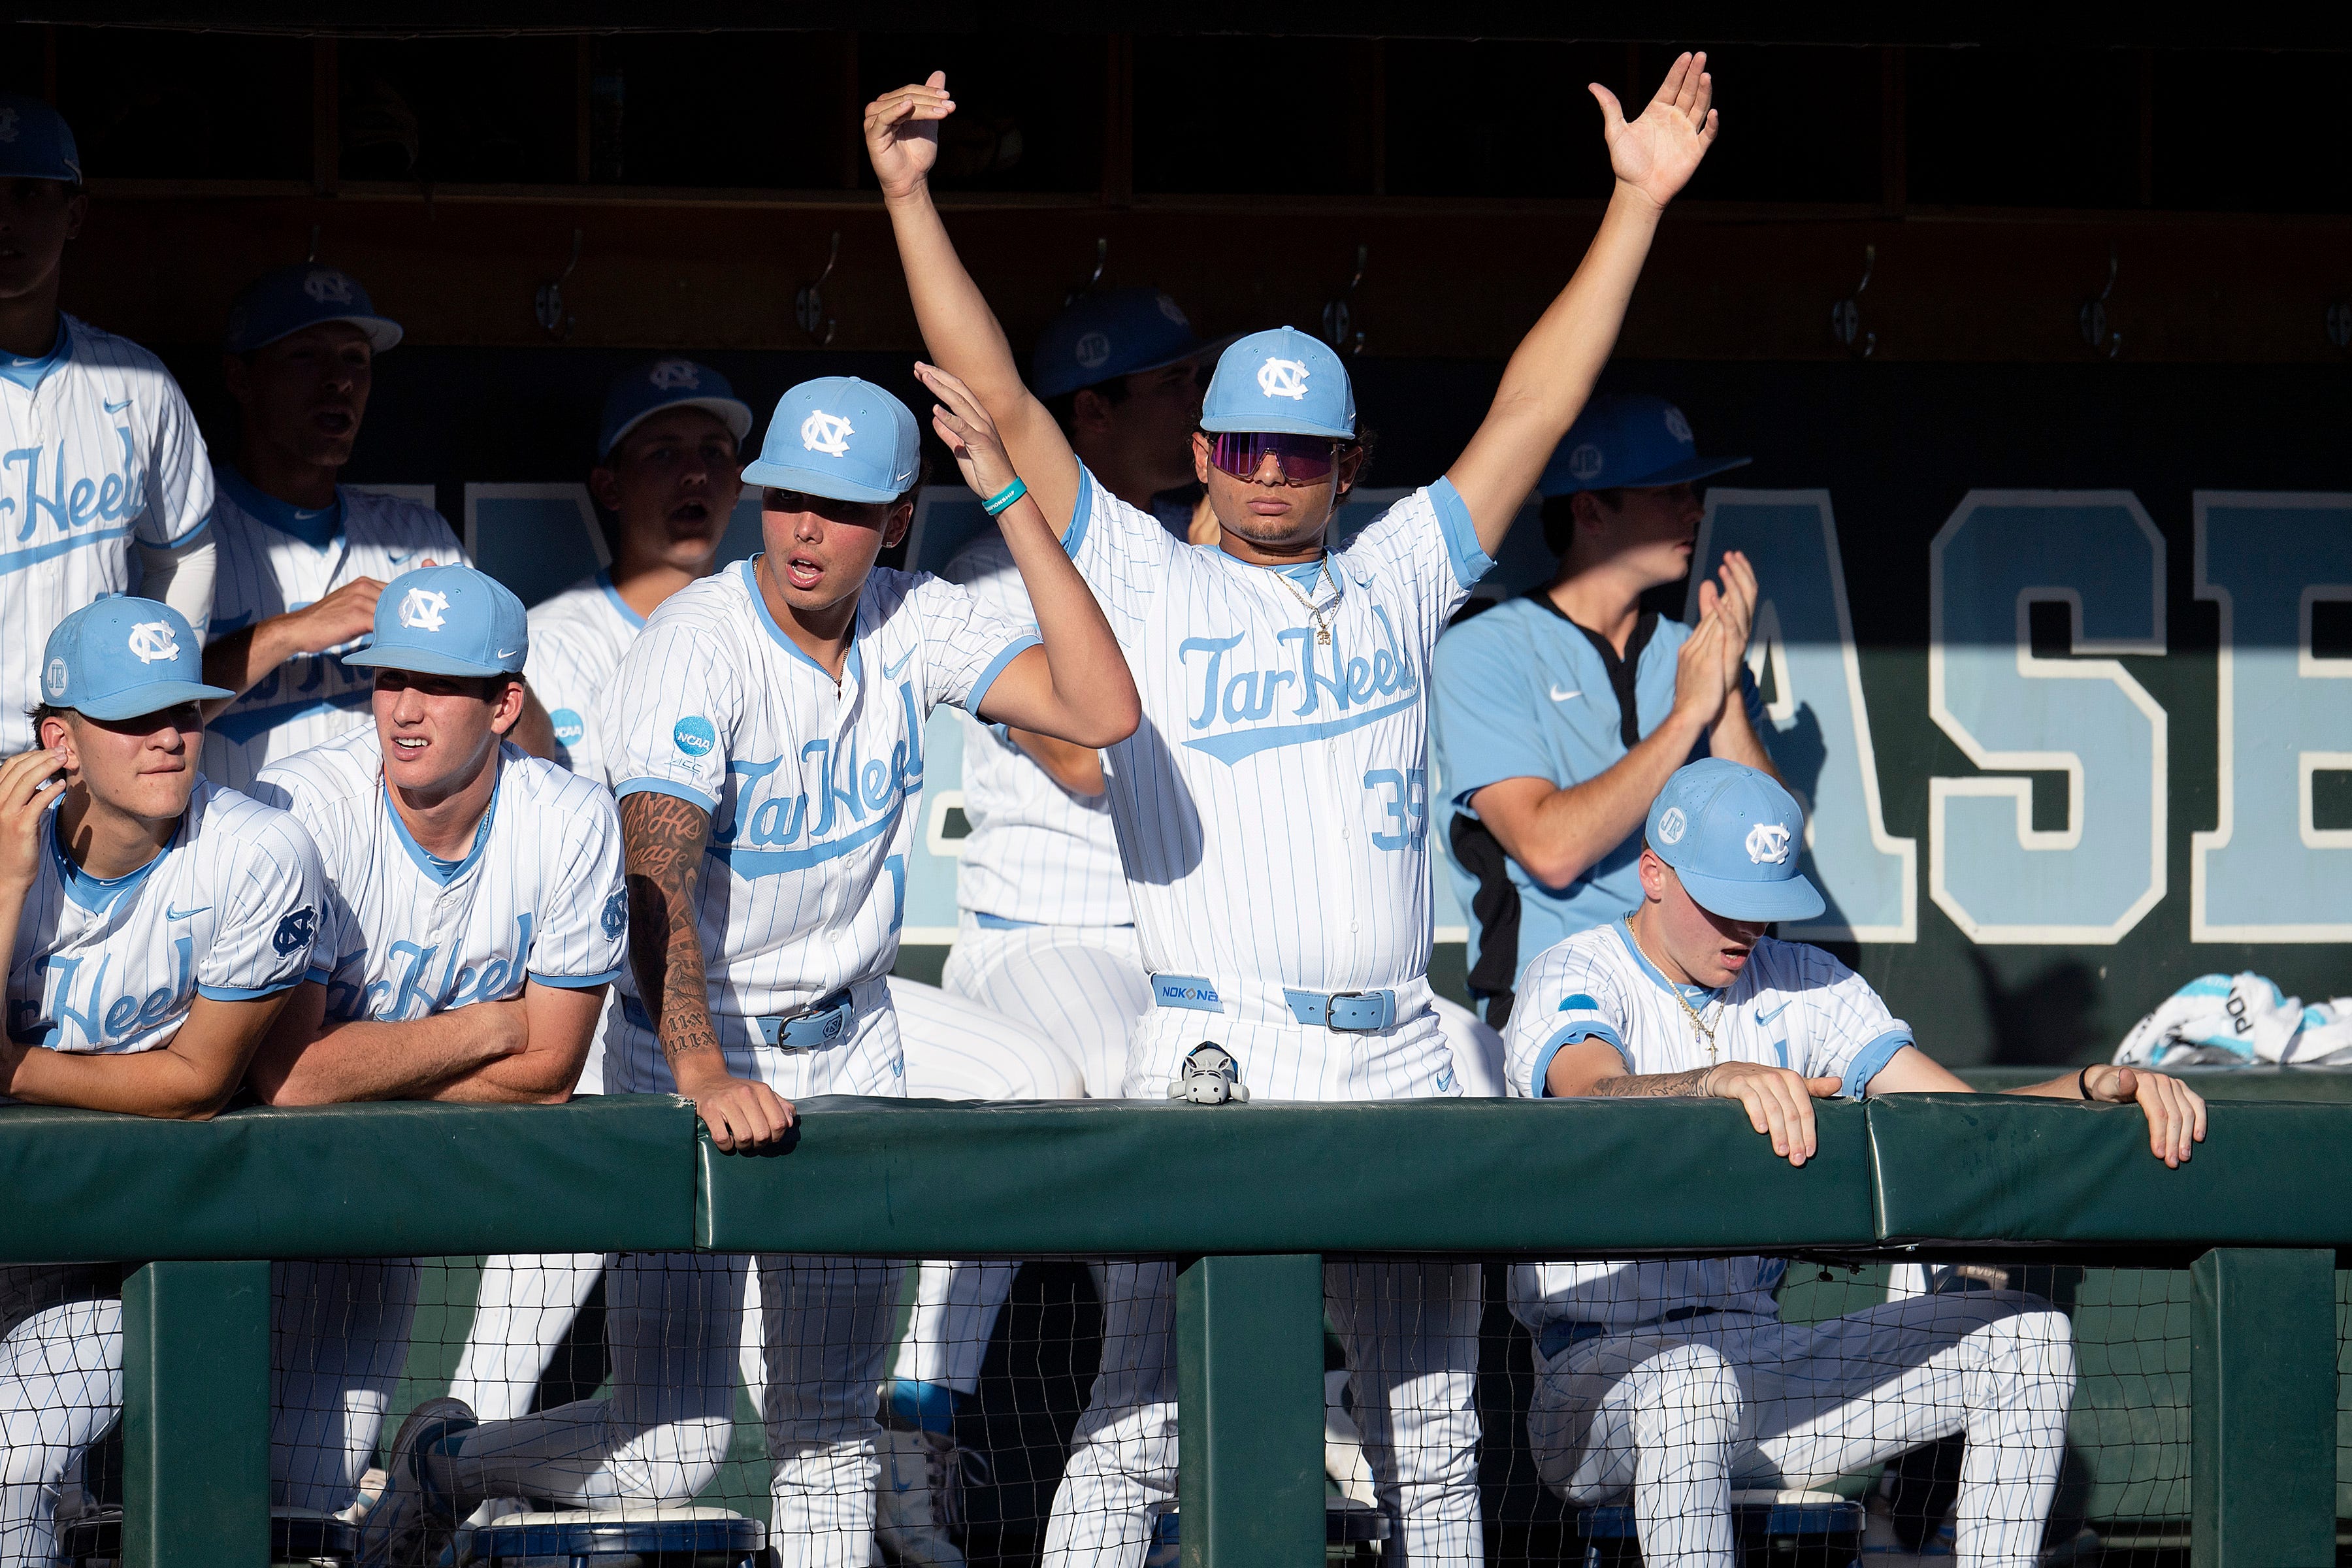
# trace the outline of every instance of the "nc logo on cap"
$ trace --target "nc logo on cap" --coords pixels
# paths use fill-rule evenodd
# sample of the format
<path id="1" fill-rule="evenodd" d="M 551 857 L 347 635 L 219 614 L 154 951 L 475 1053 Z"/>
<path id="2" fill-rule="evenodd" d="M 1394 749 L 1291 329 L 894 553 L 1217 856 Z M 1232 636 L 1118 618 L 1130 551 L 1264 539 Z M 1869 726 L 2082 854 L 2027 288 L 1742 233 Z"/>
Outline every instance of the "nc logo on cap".
<path id="1" fill-rule="evenodd" d="M 855 433 L 848 418 L 818 410 L 811 413 L 801 425 L 800 434 L 804 448 L 838 458 L 845 456 L 848 451 L 846 437 Z"/>
<path id="2" fill-rule="evenodd" d="M 1286 397 L 1294 401 L 1304 401 L 1307 389 L 1308 368 L 1303 362 L 1270 356 L 1264 363 L 1256 374 L 1257 383 L 1264 395 Z"/>
<path id="3" fill-rule="evenodd" d="M 1752 864 L 1780 864 L 1786 861 L 1790 853 L 1791 835 L 1784 825 L 1759 823 L 1750 828 L 1745 842 L 1746 851 Z"/>
<path id="4" fill-rule="evenodd" d="M 1677 443 L 1685 446 L 1695 445 L 1695 436 L 1686 419 L 1679 409 L 1670 405 L 1665 409 L 1664 417 L 1666 429 Z"/>
<path id="5" fill-rule="evenodd" d="M 1661 842 L 1669 846 L 1675 844 L 1684 837 L 1687 827 L 1687 819 L 1680 807 L 1670 807 L 1659 817 L 1658 837 Z"/>
<path id="6" fill-rule="evenodd" d="M 1080 337 L 1074 347 L 1074 357 L 1080 365 L 1088 369 L 1097 368 L 1108 361 L 1113 345 L 1106 333 L 1092 331 Z"/>
<path id="7" fill-rule="evenodd" d="M 180 654 L 174 631 L 168 622 L 153 621 L 133 624 L 127 640 L 128 650 L 144 665 L 163 660 L 176 661 Z"/>
<path id="8" fill-rule="evenodd" d="M 47 695 L 53 700 L 63 696 L 69 679 L 67 663 L 61 658 L 52 658 L 47 665 L 44 678 Z"/>
<path id="9" fill-rule="evenodd" d="M 1574 478 L 1581 481 L 1589 481 L 1601 474 L 1605 463 L 1604 454 L 1597 444 L 1587 442 L 1579 445 L 1571 453 L 1570 458 L 1570 469 Z"/>
<path id="10" fill-rule="evenodd" d="M 405 593 L 398 609 L 398 618 L 402 626 L 438 633 L 444 627 L 444 613 L 448 607 L 448 596 L 442 592 L 413 587 Z"/>
<path id="11" fill-rule="evenodd" d="M 698 368 L 690 362 L 676 359 L 656 362 L 649 374 L 649 380 L 654 386 L 666 389 L 692 389 L 698 386 L 699 377 Z"/>
<path id="12" fill-rule="evenodd" d="M 349 303 L 352 300 L 353 284 L 349 277 L 338 271 L 321 269 L 311 272 L 305 279 L 302 286 L 305 293 L 320 303 Z"/>

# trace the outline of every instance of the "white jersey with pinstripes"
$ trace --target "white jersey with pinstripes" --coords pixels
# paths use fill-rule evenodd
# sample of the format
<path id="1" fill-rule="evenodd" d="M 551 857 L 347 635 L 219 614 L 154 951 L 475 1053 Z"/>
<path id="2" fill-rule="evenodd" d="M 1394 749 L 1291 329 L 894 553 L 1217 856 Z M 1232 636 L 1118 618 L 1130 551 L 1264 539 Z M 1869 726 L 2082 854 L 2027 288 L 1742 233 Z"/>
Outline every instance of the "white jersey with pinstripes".
<path id="1" fill-rule="evenodd" d="M 388 580 L 429 560 L 440 564 L 472 563 L 456 534 L 436 510 L 412 501 L 339 486 L 342 528 L 321 547 L 278 528 L 238 505 L 232 480 L 223 480 L 215 507 L 216 571 L 211 635 L 215 638 L 310 605 L 359 577 Z M 272 763 L 369 723 L 373 670 L 341 663 L 348 644 L 321 653 L 298 655 L 263 678 L 207 726 L 204 766 L 206 775 L 242 790 Z"/>
<path id="2" fill-rule="evenodd" d="M 796 647 L 772 619 L 754 577 L 756 556 L 693 584 L 665 600 L 625 656 L 601 707 L 607 770 L 621 798 L 647 790 L 684 798 L 711 814 L 708 852 L 697 892 L 712 1020 L 723 1046 L 751 1039 L 750 1019 L 793 1014 L 854 983 L 882 978 L 894 963 L 904 908 L 905 855 L 924 782 L 923 722 L 936 704 L 975 710 L 1007 663 L 1038 640 L 1032 627 L 995 616 L 966 590 L 927 574 L 875 569 L 861 591 L 839 682 Z"/>
<path id="3" fill-rule="evenodd" d="M 1811 1078 L 1836 1077 L 1843 1098 L 1862 1099 L 1869 1081 L 1914 1037 L 1864 980 L 1820 948 L 1764 938 L 1731 984 L 1718 990 L 1672 985 L 1643 952 L 1622 919 L 1558 942 L 1533 959 L 1522 975 L 1506 1040 L 1508 1092 L 1515 1097 L 1545 1098 L 1544 1076 L 1562 1046 L 1589 1037 L 1604 1041 L 1623 1058 L 1629 1075 L 1677 1074 L 1730 1060 L 1786 1067 Z M 1685 1307 L 1702 1306 L 1777 1317 L 1772 1293 L 1786 1265 L 1780 1258 L 1745 1258 L 1661 1261 L 1522 1264 L 1512 1268 L 1512 1310 L 1533 1330 L 1559 1318 L 1631 1328 Z M 1685 1001 L 1714 1031 L 1713 1051 L 1692 1021 Z"/>
<path id="4" fill-rule="evenodd" d="M 532 689 L 551 718 L 558 761 L 578 774 L 608 784 L 604 748 L 598 731 L 600 702 L 625 652 L 647 623 L 619 596 L 608 571 L 601 570 L 533 607 L 529 613 L 530 646 L 526 675 Z"/>
<path id="5" fill-rule="evenodd" d="M 62 314 L 65 355 L 31 390 L 0 376 L 0 756 L 30 749 L 34 737 L 29 713 L 39 701 L 39 675 L 47 636 L 68 613 L 100 597 L 134 587 L 133 545 L 173 548 L 193 541 L 212 515 L 215 490 L 204 443 L 181 390 L 155 355 L 134 343 Z"/>
<path id="6" fill-rule="evenodd" d="M 587 988 L 614 981 L 625 963 L 626 915 L 619 826 L 611 798 L 602 788 L 504 742 L 490 805 L 467 858 L 446 873 L 416 845 L 387 795 L 377 731 L 371 725 L 272 765 L 255 786 L 302 821 L 319 847 L 330 888 L 319 940 L 330 1018 L 398 1022 L 520 994 L 527 979 L 559 987 Z"/>
<path id="7" fill-rule="evenodd" d="M 127 1053 L 160 1047 L 175 1035 L 196 996 L 237 1002 L 268 995 L 300 984 L 309 969 L 325 892 L 320 859 L 310 835 L 290 816 L 200 778 L 171 841 L 149 865 L 124 878 L 101 882 L 76 868 L 58 843 L 54 805 L 42 823 L 40 863 L 19 923 L 6 977 L 7 1030 L 11 1040 L 65 1051 Z"/>
<path id="8" fill-rule="evenodd" d="M 1052 926 L 1125 926 L 1134 918 L 1108 798 L 1078 796 L 1065 789 L 1034 759 L 990 726 L 967 721 L 961 788 L 971 829 L 958 861 L 959 908 L 981 915 Z M 969 543 L 947 566 L 946 577 L 969 588 L 987 607 L 1008 620 L 1033 622 L 1034 611 L 1005 541 L 992 531 Z"/>

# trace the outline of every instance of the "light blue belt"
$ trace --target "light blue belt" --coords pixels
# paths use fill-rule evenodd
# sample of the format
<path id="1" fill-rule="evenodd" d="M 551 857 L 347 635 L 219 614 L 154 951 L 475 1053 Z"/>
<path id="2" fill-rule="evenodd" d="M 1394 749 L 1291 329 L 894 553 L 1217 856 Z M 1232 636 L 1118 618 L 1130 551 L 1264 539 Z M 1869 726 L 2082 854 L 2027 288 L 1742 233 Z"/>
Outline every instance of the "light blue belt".
<path id="1" fill-rule="evenodd" d="M 837 1043 L 847 1037 L 855 1022 L 856 1009 L 850 988 L 844 987 L 798 1013 L 787 1016 L 749 1018 L 766 1046 L 782 1049 L 810 1050 Z M 652 1031 L 655 1026 L 637 998 L 622 997 L 623 1015 L 632 1025 Z"/>
<path id="2" fill-rule="evenodd" d="M 1284 987 L 1284 1000 L 1298 1023 L 1348 1032 L 1373 1032 L 1392 1026 L 1396 1016 L 1395 993 L 1390 989 L 1327 993 Z M 1224 1011 L 1214 983 L 1203 977 L 1161 973 L 1152 975 L 1154 1004 L 1161 1007 L 1214 1012 Z"/>
<path id="3" fill-rule="evenodd" d="M 1045 922 L 1032 921 L 997 915 L 982 911 L 971 911 L 971 918 L 979 928 L 992 930 L 1012 930 L 1042 929 Z M 1113 926 L 1096 929 L 1132 930 L 1132 921 L 1124 921 Z"/>

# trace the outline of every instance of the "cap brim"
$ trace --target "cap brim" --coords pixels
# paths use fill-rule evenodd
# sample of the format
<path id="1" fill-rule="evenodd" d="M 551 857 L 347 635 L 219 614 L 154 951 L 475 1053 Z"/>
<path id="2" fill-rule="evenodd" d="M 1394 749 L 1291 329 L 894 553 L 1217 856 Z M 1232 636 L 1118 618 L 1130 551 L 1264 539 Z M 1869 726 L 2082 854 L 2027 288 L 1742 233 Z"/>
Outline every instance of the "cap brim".
<path id="1" fill-rule="evenodd" d="M 359 328 L 369 340 L 373 353 L 382 353 L 398 345 L 404 336 L 404 330 L 400 324 L 386 318 L 365 315 L 341 315 L 318 318 L 301 322 L 272 336 L 229 347 L 228 352 L 235 353 L 250 353 L 314 326 L 340 322 Z"/>
<path id="2" fill-rule="evenodd" d="M 1809 879 L 1801 874 L 1783 880 L 1756 881 L 1712 877 L 1676 868 L 1676 874 L 1685 891 L 1703 910 L 1724 919 L 1761 921 L 1803 921 L 1821 914 L 1826 907 L 1824 900 Z"/>
<path id="3" fill-rule="evenodd" d="M 786 489 L 837 500 L 857 502 L 884 502 L 896 500 L 904 489 L 886 489 L 857 484 L 836 474 L 793 467 L 762 459 L 748 464 L 741 472 L 745 484 Z"/>
<path id="4" fill-rule="evenodd" d="M 229 689 L 198 682 L 173 681 L 137 686 L 112 697 L 64 704 L 87 718 L 112 722 L 160 712 L 189 702 L 233 698 L 238 694 Z"/>
<path id="5" fill-rule="evenodd" d="M 1546 496 L 1574 493 L 1587 489 L 1656 489 L 1695 481 L 1748 465 L 1753 459 L 1748 457 L 1727 458 L 1702 458 L 1695 457 L 1646 475 L 1611 481 L 1605 485 L 1571 484 L 1568 489 L 1542 490 Z"/>
<path id="6" fill-rule="evenodd" d="M 604 444 L 599 453 L 600 462 L 639 425 L 655 415 L 683 407 L 699 408 L 719 417 L 730 429 L 740 446 L 747 439 L 754 420 L 752 410 L 740 400 L 712 396 L 681 398 L 655 405 L 636 415 L 618 427 Z"/>
<path id="7" fill-rule="evenodd" d="M 1178 353 L 1151 359 L 1144 363 L 1110 369 L 1087 370 L 1066 369 L 1063 375 L 1038 383 L 1031 390 L 1042 400 L 1066 395 L 1129 375 L 1148 374 L 1176 364 L 1197 362 L 1221 353 L 1244 333 L 1234 332 L 1213 341 L 1196 342 L 1194 346 Z"/>
<path id="8" fill-rule="evenodd" d="M 1275 416 L 1262 416 L 1247 419 L 1224 416 L 1204 416 L 1199 424 L 1202 430 L 1213 433 L 1295 434 L 1326 437 L 1345 442 L 1353 442 L 1355 432 L 1309 419 Z"/>
<path id="9" fill-rule="evenodd" d="M 468 661 L 446 654 L 396 645 L 380 649 L 372 646 L 341 655 L 341 662 L 346 666 L 364 668 L 387 668 L 427 674 L 481 679 L 522 674 L 522 670 Z"/>

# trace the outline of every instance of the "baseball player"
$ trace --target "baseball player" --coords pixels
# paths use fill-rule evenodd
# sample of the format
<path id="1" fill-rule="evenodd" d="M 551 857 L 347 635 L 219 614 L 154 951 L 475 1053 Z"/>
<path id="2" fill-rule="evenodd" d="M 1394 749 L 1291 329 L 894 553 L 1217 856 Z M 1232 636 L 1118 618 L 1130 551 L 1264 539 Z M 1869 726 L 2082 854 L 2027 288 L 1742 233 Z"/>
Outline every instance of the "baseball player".
<path id="1" fill-rule="evenodd" d="M 1695 754 L 1720 755 L 1772 773 L 1760 736 L 1764 710 L 1744 660 L 1758 595 L 1753 570 L 1740 552 L 1727 554 L 1717 582 L 1701 584 L 1698 624 L 1692 627 L 1640 608 L 1643 593 L 1686 576 L 1702 508 L 1695 481 L 1749 459 L 1701 458 L 1682 412 L 1654 395 L 1597 398 L 1562 441 L 1540 480 L 1546 536 L 1560 563 L 1549 584 L 1453 628 L 1438 644 L 1432 682 L 1433 749 L 1447 796 L 1443 812 L 1449 864 L 1473 929 L 1469 986 L 1491 1026 L 1507 1024 L 1516 979 L 1528 959 L 1571 934 L 1626 914 L 1638 900 L 1638 826 L 1665 778 Z"/>
<path id="2" fill-rule="evenodd" d="M 505 742 L 520 712 L 527 638 L 523 607 L 507 589 L 474 568 L 450 564 L 401 574 L 378 595 L 371 645 L 343 658 L 375 673 L 371 724 L 271 765 L 255 788 L 292 813 L 320 845 L 330 892 L 319 940 L 320 977 L 299 991 L 255 1062 L 249 1079 L 264 1100 L 279 1105 L 404 1099 L 530 1103 L 564 1100 L 582 1068 L 604 994 L 621 966 L 626 919 L 617 817 L 606 792 Z M 404 1363 L 417 1280 L 413 1259 L 278 1264 L 273 1451 L 285 1476 L 283 1502 L 330 1510 L 347 1505 L 375 1451 L 383 1415 Z"/>
<path id="3" fill-rule="evenodd" d="M 318 857 L 306 832 L 289 816 L 199 776 L 200 702 L 220 693 L 200 680 L 200 650 L 187 620 L 161 602 L 114 595 L 69 614 L 46 639 L 37 748 L 0 763 L 0 952 L 5 952 L 5 1043 L 0 1043 L 0 1094 L 19 1101 L 175 1118 L 209 1118 L 229 1100 L 268 1028 L 306 973 L 324 893 Z M 54 1512 L 59 1485 L 119 1412 L 121 1397 L 121 1269 L 18 1265 L 0 1272 L 0 1563 L 43 1565 L 55 1561 Z"/>
<path id="4" fill-rule="evenodd" d="M 88 211 L 72 132 L 52 108 L 36 98 L 0 94 L 0 756 L 24 752 L 37 744 L 30 715 L 41 702 L 44 640 L 69 612 L 103 595 L 132 589 L 171 605 L 191 627 L 192 646 L 201 648 L 212 604 L 215 545 L 206 527 L 215 500 L 204 444 L 181 390 L 153 354 L 58 310 L 62 256 Z"/>
<path id="5" fill-rule="evenodd" d="M 1125 1092 L 1161 1094 L 1205 1037 L 1236 1059 L 1241 1079 L 1258 1098 L 1355 1100 L 1458 1094 L 1461 1087 L 1425 980 L 1431 930 L 1424 689 L 1431 645 L 1479 576 L 1605 361 L 1660 214 L 1701 159 L 1716 131 L 1703 58 L 1683 56 L 1642 118 L 1629 123 L 1598 85 L 1617 188 L 1587 258 L 1513 357 L 1488 417 L 1444 480 L 1404 500 L 1335 556 L 1325 553 L 1326 522 L 1362 461 L 1345 366 L 1328 349 L 1290 328 L 1245 336 L 1221 354 L 1194 441 L 1196 470 L 1220 525 L 1217 546 L 1186 546 L 1093 479 L 1020 377 L 998 325 L 956 255 L 927 190 L 940 121 L 954 110 L 941 73 L 868 107 L 866 132 L 922 330 L 936 358 L 973 384 L 1110 618 L 1143 696 L 1144 724 L 1106 759 L 1105 776 L 1155 1003 L 1129 1042 Z M 1382 1264 L 1330 1268 L 1326 1300 L 1348 1349 L 1367 1447 L 1404 1562 L 1480 1559 L 1475 1399 L 1478 1286 L 1475 1268 Z M 1172 1276 L 1165 1264 L 1118 1269 L 1105 1305 L 1106 1353 L 1047 1532 L 1046 1561 L 1138 1562 L 1175 1484 Z"/>
<path id="6" fill-rule="evenodd" d="M 1740 1258 L 1514 1266 L 1511 1308 L 1535 1338 L 1538 1383 L 1529 1415 L 1530 1443 L 1545 1482 L 1573 1504 L 1605 1502 L 1631 1490 L 1644 1562 L 1727 1568 L 1735 1562 L 1728 1495 L 1735 1486 L 1811 1487 L 1958 1432 L 1966 1435 L 1957 1515 L 1957 1561 L 1977 1565 L 2035 1563 L 2063 1455 L 2074 1371 L 2068 1321 L 2045 1300 L 2008 1289 L 1910 1297 L 1811 1326 L 1781 1323 L 1774 1295 L 1784 1260 Z M 1761 771 L 1711 757 L 1675 772 L 1648 812 L 1638 864 L 1642 900 L 1630 915 L 1559 942 L 1528 965 L 1508 1033 L 1510 1089 L 1517 1095 L 1735 1099 L 1778 1153 L 1801 1165 L 1818 1149 L 1812 1100 L 1897 1092 L 1965 1091 L 1965 1084 L 1926 1055 L 1866 983 L 1821 950 L 1768 937 L 1769 923 L 1817 915 L 1823 900 L 1796 867 L 1805 823 L 1793 797 Z M 2205 1103 L 2176 1079 L 2098 1065 L 2012 1093 L 2140 1105 L 2155 1155 L 2178 1167 L 2205 1135 Z"/>
<path id="7" fill-rule="evenodd" d="M 1108 626 L 978 405 L 954 378 L 918 366 L 937 399 L 932 424 L 1011 538 L 1044 631 L 998 618 L 953 584 L 872 565 L 909 527 L 920 464 L 915 417 L 889 394 L 853 378 L 819 378 L 784 395 L 746 480 L 762 485 L 765 552 L 677 593 L 651 616 L 603 702 L 608 772 L 618 786 L 637 922 L 621 1026 L 604 1042 L 609 1089 L 687 1094 L 722 1152 L 772 1147 L 796 1117 L 787 1095 L 903 1093 L 899 1026 L 882 980 L 895 958 L 907 846 L 919 816 L 926 715 L 942 701 L 1088 747 L 1116 742 L 1137 721 L 1133 688 Z M 482 1425 L 455 1398 L 421 1405 L 394 1441 L 390 1488 L 364 1522 L 363 1561 L 406 1561 L 489 1496 L 524 1495 L 576 1506 L 690 1499 L 717 1469 L 730 1435 L 746 1258 L 631 1254 L 606 1264 L 613 1394 L 530 1416 Z M 759 1259 L 776 1540 L 788 1564 L 864 1564 L 871 1549 L 875 1486 L 873 1400 L 895 1301 L 895 1263 L 773 1256 Z"/>
<path id="8" fill-rule="evenodd" d="M 214 463 L 218 566 L 206 676 L 236 695 L 210 711 L 205 762 L 206 775 L 244 789 L 270 763 L 370 723 L 372 672 L 336 657 L 368 633 L 384 582 L 415 566 L 466 563 L 468 556 L 445 520 L 429 506 L 339 485 L 368 407 L 374 357 L 400 342 L 402 328 L 375 311 L 367 291 L 347 273 L 316 263 L 278 268 L 247 284 L 232 305 L 224 346 L 225 384 L 239 412 L 236 461 Z"/>

